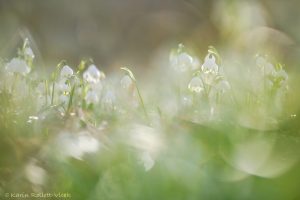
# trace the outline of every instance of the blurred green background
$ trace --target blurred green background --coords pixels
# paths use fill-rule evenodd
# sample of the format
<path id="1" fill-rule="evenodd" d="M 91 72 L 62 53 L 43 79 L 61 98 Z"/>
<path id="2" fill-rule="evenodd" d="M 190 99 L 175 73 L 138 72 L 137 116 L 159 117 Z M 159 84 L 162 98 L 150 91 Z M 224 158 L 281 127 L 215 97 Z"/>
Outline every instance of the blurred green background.
<path id="1" fill-rule="evenodd" d="M 20 35 L 30 36 L 39 52 L 39 59 L 48 64 L 57 64 L 61 59 L 65 59 L 72 65 L 76 65 L 83 56 L 91 56 L 102 68 L 119 68 L 119 65 L 129 65 L 139 67 L 149 67 L 151 61 L 161 49 L 169 49 L 182 42 L 199 52 L 204 53 L 210 44 L 220 48 L 222 47 L 241 52 L 253 53 L 262 51 L 276 56 L 278 60 L 282 59 L 288 64 L 294 64 L 299 54 L 300 26 L 299 1 L 295 0 L 284 1 L 278 0 L 255 0 L 251 1 L 243 0 L 163 0 L 89 0 L 85 1 L 77 0 L 62 0 L 42 1 L 30 0 L 26 1 L 18 0 L 0 0 L 0 44 L 2 55 L 14 49 Z"/>
<path id="2" fill-rule="evenodd" d="M 258 199 L 299 200 L 299 154 L 299 91 L 300 23 L 299 1 L 257 0 L 127 0 L 53 0 L 49 1 L 27 0 L 0 0 L 0 56 L 9 59 L 16 55 L 16 51 L 24 38 L 28 37 L 36 56 L 35 67 L 43 66 L 53 69 L 63 58 L 74 70 L 82 57 L 92 57 L 99 68 L 109 75 L 123 66 L 132 66 L 138 81 L 142 82 L 151 69 L 157 69 L 158 77 L 147 81 L 155 88 L 153 95 L 148 95 L 149 99 L 145 98 L 147 109 L 155 114 L 153 118 L 161 119 L 162 142 L 166 145 L 157 158 L 156 163 L 153 169 L 147 172 L 137 159 L 136 152 L 126 143 L 133 124 L 142 122 L 138 109 L 128 113 L 103 113 L 96 109 L 86 112 L 88 117 L 95 118 L 99 126 L 86 125 L 79 117 L 63 118 L 59 110 L 52 107 L 41 112 L 44 118 L 34 123 L 28 123 L 28 116 L 39 114 L 35 109 L 36 96 L 23 98 L 3 90 L 0 94 L 0 193 L 26 191 L 71 192 L 73 199 Z M 164 85 L 173 84 L 165 76 L 163 67 L 168 67 L 169 50 L 182 43 L 202 59 L 209 45 L 215 46 L 227 65 L 234 63 L 237 71 L 229 75 L 228 79 L 237 77 L 243 83 L 236 86 L 248 84 L 239 73 L 245 73 L 240 68 L 253 67 L 245 58 L 252 57 L 257 53 L 270 55 L 274 64 L 279 61 L 285 64 L 284 68 L 289 75 L 290 92 L 276 130 L 262 130 L 246 127 L 233 120 L 225 115 L 223 121 L 210 124 L 198 124 L 181 118 L 180 114 L 174 117 L 164 113 L 153 103 L 154 99 L 166 99 L 166 107 L 177 101 L 174 94 L 163 93 Z M 85 159 L 71 158 L 61 161 L 59 151 L 64 145 L 54 146 L 56 137 L 66 132 L 76 135 L 79 130 L 89 128 L 90 132 L 99 137 L 104 147 L 94 155 L 86 155 Z M 250 106 L 249 113 L 255 123 L 264 122 Z M 248 109 L 246 104 L 239 107 L 232 106 L 233 115 Z M 31 184 L 46 176 L 45 184 Z M 158 93 L 155 83 L 164 82 Z M 147 95 L 147 87 L 141 87 L 142 95 Z M 149 132 L 149 127 L 143 125 L 141 131 Z M 27 180 L 24 171 L 30 175 L 33 180 Z"/>

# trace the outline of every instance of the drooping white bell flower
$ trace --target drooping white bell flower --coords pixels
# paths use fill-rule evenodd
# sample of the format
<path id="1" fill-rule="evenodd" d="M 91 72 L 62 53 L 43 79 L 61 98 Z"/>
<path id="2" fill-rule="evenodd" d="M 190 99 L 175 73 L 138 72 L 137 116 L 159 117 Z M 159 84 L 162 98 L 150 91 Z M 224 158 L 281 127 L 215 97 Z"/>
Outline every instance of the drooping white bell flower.
<path id="1" fill-rule="evenodd" d="M 115 101 L 116 101 L 116 97 L 113 91 L 112 90 L 108 90 L 105 94 L 102 100 L 102 102 L 103 106 L 107 109 L 114 109 Z"/>
<path id="2" fill-rule="evenodd" d="M 288 78 L 288 75 L 285 70 L 281 69 L 282 70 L 277 71 L 275 75 L 276 77 L 280 77 L 285 80 L 289 79 Z"/>
<path id="3" fill-rule="evenodd" d="M 99 102 L 99 98 L 96 92 L 92 90 L 89 90 L 86 95 L 85 99 L 87 103 L 87 104 L 91 104 L 91 103 L 95 104 Z"/>
<path id="4" fill-rule="evenodd" d="M 272 74 L 273 77 L 282 80 L 280 81 L 284 81 L 288 80 L 288 75 L 285 70 L 281 69 L 277 71 L 275 69 Z"/>
<path id="5" fill-rule="evenodd" d="M 133 84 L 133 82 L 131 78 L 127 75 L 126 75 L 121 79 L 120 83 L 122 88 L 127 89 L 129 89 Z"/>
<path id="6" fill-rule="evenodd" d="M 218 65 L 216 63 L 216 59 L 214 55 L 210 54 L 208 54 L 205 58 L 204 62 L 201 69 L 202 69 L 202 71 L 206 72 L 210 72 L 217 73 L 218 71 Z"/>
<path id="7" fill-rule="evenodd" d="M 198 77 L 193 77 L 189 84 L 188 85 L 188 89 L 192 92 L 199 93 L 204 90 L 202 80 Z"/>
<path id="8" fill-rule="evenodd" d="M 272 82 L 274 82 L 277 87 L 282 88 L 286 87 L 287 86 L 288 74 L 284 71 L 286 70 L 281 69 L 277 71 L 275 69 L 274 72 L 272 74 Z"/>
<path id="9" fill-rule="evenodd" d="M 176 70 L 174 71 L 181 72 L 185 72 L 191 70 L 195 70 L 199 68 L 200 66 L 200 62 L 198 58 L 196 57 L 194 57 L 186 51 L 184 46 L 183 44 L 179 44 L 177 50 L 175 50 L 171 51 L 169 58 L 170 63 L 172 68 Z"/>
<path id="10" fill-rule="evenodd" d="M 104 85 L 103 87 L 103 82 L 97 82 L 99 83 L 90 84 L 90 89 L 95 92 L 99 94 L 102 92 Z"/>
<path id="11" fill-rule="evenodd" d="M 265 66 L 267 62 L 265 58 L 263 56 L 259 56 L 256 58 L 256 62 L 257 66 L 261 67 Z"/>
<path id="12" fill-rule="evenodd" d="M 30 68 L 26 63 L 25 61 L 19 58 L 13 58 L 10 62 L 6 64 L 6 69 L 8 72 L 15 73 L 19 73 L 25 75 L 29 73 L 30 72 Z"/>
<path id="13" fill-rule="evenodd" d="M 204 72 L 200 74 L 202 75 L 200 75 L 202 80 L 204 84 L 212 86 L 215 84 L 215 81 L 217 77 L 217 74 L 213 71 L 204 71 Z"/>
<path id="14" fill-rule="evenodd" d="M 274 73 L 275 72 L 275 68 L 274 68 L 273 64 L 269 63 L 265 63 L 267 64 L 262 68 L 264 69 L 262 69 L 264 74 L 266 75 L 270 75 Z"/>
<path id="15" fill-rule="evenodd" d="M 105 77 L 104 73 L 99 70 L 94 64 L 93 64 L 89 66 L 87 70 L 85 70 L 84 74 L 83 72 L 83 76 L 84 80 L 88 82 L 89 83 L 98 83 L 102 78 L 106 78 Z"/>
<path id="16" fill-rule="evenodd" d="M 193 61 L 194 61 L 192 56 L 185 52 L 183 52 L 177 55 L 171 55 L 170 58 L 170 62 L 172 66 L 176 71 L 180 72 L 184 72 L 192 68 L 193 66 Z"/>
<path id="17" fill-rule="evenodd" d="M 192 66 L 193 62 L 193 58 L 188 54 L 184 52 L 182 54 L 181 52 L 178 56 L 177 64 L 179 69 L 181 70 L 179 71 L 186 71 Z"/>
<path id="18" fill-rule="evenodd" d="M 30 47 L 26 47 L 24 50 L 24 55 L 32 59 L 34 59 L 35 56 L 31 48 Z"/>
<path id="19" fill-rule="evenodd" d="M 218 82 L 215 87 L 216 87 L 216 88 L 219 92 L 223 93 L 227 91 L 231 88 L 229 83 L 227 82 L 229 81 L 223 80 L 222 80 Z"/>
<path id="20" fill-rule="evenodd" d="M 60 76 L 63 78 L 68 78 L 72 76 L 74 72 L 73 72 L 72 68 L 67 65 L 63 66 L 63 67 L 60 72 Z"/>
<path id="21" fill-rule="evenodd" d="M 69 92 L 71 91 L 71 87 L 70 84 L 67 83 L 67 79 L 65 78 L 60 79 L 57 83 L 58 89 L 58 90 L 62 92 Z"/>
<path id="22" fill-rule="evenodd" d="M 267 76 L 270 75 L 271 75 L 275 72 L 275 68 L 272 63 L 268 62 L 267 59 L 262 56 L 259 56 L 256 58 L 256 62 L 257 66 L 261 68 L 263 75 Z"/>

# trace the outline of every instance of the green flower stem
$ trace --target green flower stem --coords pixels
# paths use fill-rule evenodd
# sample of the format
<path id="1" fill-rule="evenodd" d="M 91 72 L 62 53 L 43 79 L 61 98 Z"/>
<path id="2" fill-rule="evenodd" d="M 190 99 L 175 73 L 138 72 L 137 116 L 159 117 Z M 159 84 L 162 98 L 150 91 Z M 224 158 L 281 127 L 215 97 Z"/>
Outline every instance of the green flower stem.
<path id="1" fill-rule="evenodd" d="M 48 103 L 48 92 L 49 94 L 48 87 L 48 81 L 46 80 L 45 79 L 44 84 L 46 97 L 45 98 L 45 104 L 47 107 Z"/>
<path id="2" fill-rule="evenodd" d="M 137 84 L 136 77 L 135 79 L 134 75 L 131 70 L 125 67 L 122 67 L 121 70 L 124 70 L 126 72 L 133 82 L 135 87 L 137 90 L 138 96 L 144 112 L 146 118 L 149 123 L 149 117 L 147 112 L 146 109 L 144 102 L 139 89 Z"/>
<path id="3" fill-rule="evenodd" d="M 11 88 L 11 93 L 13 93 L 15 89 L 18 79 L 18 74 L 15 73 L 14 76 L 13 84 Z"/>
<path id="4" fill-rule="evenodd" d="M 66 114 L 69 113 L 71 108 L 74 95 L 76 86 L 75 84 L 72 88 L 70 95 L 70 96 L 67 109 L 66 112 Z"/>
<path id="5" fill-rule="evenodd" d="M 54 103 L 54 96 L 55 86 L 55 82 L 53 82 L 52 87 L 51 101 L 51 105 L 55 104 Z"/>
<path id="6" fill-rule="evenodd" d="M 140 91 L 135 81 L 134 83 L 137 90 L 138 95 L 143 109 L 145 115 L 148 121 L 149 121 L 149 117 L 146 110 L 143 99 L 141 95 Z"/>
<path id="7" fill-rule="evenodd" d="M 52 75 L 53 85 L 52 83 L 52 88 L 51 101 L 51 105 L 55 104 L 54 103 L 55 86 L 55 82 L 57 79 L 59 73 L 62 67 L 62 66 L 66 64 L 66 61 L 64 60 L 62 60 L 57 66 L 55 71 Z"/>

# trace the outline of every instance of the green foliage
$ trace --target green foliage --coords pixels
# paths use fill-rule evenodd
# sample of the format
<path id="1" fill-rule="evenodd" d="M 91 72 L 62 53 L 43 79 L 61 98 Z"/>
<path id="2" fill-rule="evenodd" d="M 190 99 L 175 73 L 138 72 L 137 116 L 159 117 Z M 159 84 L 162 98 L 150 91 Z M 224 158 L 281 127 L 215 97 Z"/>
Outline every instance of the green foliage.
<path id="1" fill-rule="evenodd" d="M 19 192 L 70 193 L 73 199 L 241 199 L 295 199 L 299 197 L 299 192 L 297 187 L 300 183 L 299 162 L 299 112 L 296 108 L 292 111 L 283 109 L 288 106 L 287 97 L 288 77 L 281 64 L 274 65 L 264 58 L 260 64 L 251 66 L 254 75 L 249 81 L 241 77 L 238 82 L 231 82 L 230 77 L 220 69 L 224 67 L 220 54 L 211 45 L 201 67 L 196 56 L 190 56 L 182 44 L 172 53 L 171 66 L 159 78 L 154 76 L 150 87 L 145 87 L 143 77 L 136 77 L 130 69 L 125 67 L 121 68 L 125 73 L 124 85 L 120 85 L 120 77 L 116 83 L 97 68 L 91 60 L 85 59 L 80 62 L 76 74 L 63 60 L 47 80 L 32 79 L 34 71 L 23 75 L 5 70 L 1 80 L 0 99 L 0 196 L 7 192 Z M 10 80 L 18 74 L 18 82 Z M 30 46 L 25 40 L 23 49 Z"/>

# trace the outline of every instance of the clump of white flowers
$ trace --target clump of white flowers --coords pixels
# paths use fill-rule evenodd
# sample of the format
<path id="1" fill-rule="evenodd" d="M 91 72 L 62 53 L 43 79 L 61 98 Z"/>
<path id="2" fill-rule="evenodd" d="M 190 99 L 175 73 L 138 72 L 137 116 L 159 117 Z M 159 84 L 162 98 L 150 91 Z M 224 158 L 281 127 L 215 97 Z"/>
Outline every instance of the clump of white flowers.
<path id="1" fill-rule="evenodd" d="M 105 74 L 96 67 L 96 65 L 92 64 L 83 72 L 83 79 L 86 83 L 88 88 L 88 90 L 85 96 L 85 101 L 86 99 L 87 104 L 96 104 L 99 102 L 100 96 L 101 91 L 102 93 L 103 85 L 102 81 L 105 77 Z"/>
<path id="2" fill-rule="evenodd" d="M 83 75 L 83 79 L 87 82 L 93 84 L 95 84 L 99 82 L 103 79 L 105 78 L 105 74 L 96 67 L 96 65 L 92 64 L 91 64 L 86 71 L 84 71 Z"/>
<path id="3" fill-rule="evenodd" d="M 70 81 L 70 80 L 74 73 L 72 68 L 70 66 L 66 65 L 65 65 L 61 68 L 60 72 L 60 76 L 59 76 L 57 84 L 58 88 L 60 102 L 67 104 L 69 100 L 70 93 L 72 88 Z"/>
<path id="4" fill-rule="evenodd" d="M 13 58 L 11 61 L 6 64 L 6 70 L 9 72 L 14 73 L 18 73 L 24 75 L 28 74 L 30 72 L 30 68 L 24 60 L 19 58 Z"/>
<path id="5" fill-rule="evenodd" d="M 19 50 L 18 55 L 18 57 L 13 58 L 7 63 L 5 69 L 6 67 L 7 72 L 24 75 L 27 75 L 31 70 L 33 60 L 35 56 L 29 44 L 29 40 L 27 38 L 24 40 L 23 47 Z"/>
<path id="6" fill-rule="evenodd" d="M 188 89 L 193 93 L 202 94 L 207 97 L 210 101 L 216 101 L 217 96 L 224 93 L 230 89 L 230 85 L 229 85 L 228 81 L 226 81 L 223 74 L 221 73 L 219 65 L 218 66 L 216 57 L 219 58 L 219 55 L 216 50 L 212 47 L 210 47 L 202 65 L 200 70 L 196 71 L 193 76 L 188 85 Z"/>
<path id="7" fill-rule="evenodd" d="M 35 57 L 35 56 L 31 48 L 29 47 L 31 46 L 26 46 L 24 50 L 24 53 L 25 57 L 29 58 L 30 59 L 34 59 Z"/>
<path id="8" fill-rule="evenodd" d="M 88 105 L 89 104 L 95 104 L 99 102 L 99 98 L 98 94 L 94 91 L 93 90 L 89 90 L 88 92 L 87 90 L 87 93 L 85 97 L 85 99 Z"/>
<path id="9" fill-rule="evenodd" d="M 197 56 L 186 50 L 182 44 L 170 53 L 170 64 L 174 72 L 175 85 L 166 74 L 162 74 L 162 78 L 167 80 L 164 85 L 159 82 L 151 84 L 141 84 L 130 69 L 125 67 L 121 68 L 123 75 L 116 80 L 107 78 L 92 61 L 83 60 L 78 67 L 70 66 L 64 61 L 60 62 L 50 78 L 33 77 L 34 70 L 32 66 L 35 56 L 26 39 L 18 56 L 3 65 L 6 71 L 22 79 L 21 85 L 31 89 L 22 96 L 22 100 L 27 98 L 36 99 L 37 105 L 34 113 L 29 113 L 25 119 L 28 119 L 27 125 L 35 125 L 47 119 L 48 115 L 58 120 L 72 124 L 68 128 L 64 127 L 66 131 L 62 132 L 56 137 L 59 151 L 64 157 L 71 157 L 82 160 L 84 155 L 95 153 L 100 149 L 102 143 L 88 129 L 95 128 L 97 132 L 101 132 L 97 128 L 104 120 L 108 127 L 112 124 L 117 126 L 121 125 L 134 124 L 128 131 L 125 145 L 129 145 L 146 171 L 151 170 L 155 165 L 164 146 L 162 129 L 167 131 L 173 119 L 185 120 L 195 122 L 206 122 L 217 121 L 227 114 L 227 108 L 234 110 L 236 105 L 233 99 L 234 90 L 225 73 L 226 66 L 222 62 L 221 57 L 214 47 L 209 47 L 208 52 L 201 63 Z M 274 65 L 261 55 L 256 61 L 257 67 L 251 68 L 257 71 L 259 81 L 253 81 L 256 88 L 252 92 L 256 102 L 261 102 L 257 109 L 264 111 L 261 107 L 280 107 L 280 101 L 287 88 L 288 76 L 281 64 Z M 33 176 L 32 171 L 36 170 L 41 176 L 34 184 L 43 184 L 45 172 L 33 163 L 28 163 L 27 172 L 29 179 Z M 247 92 L 241 91 L 241 99 L 245 99 L 243 94 Z M 21 95 L 11 88 L 10 92 Z M 148 87 L 150 91 L 140 90 Z M 238 119 L 238 114 L 231 119 Z M 270 101 L 274 104 L 267 105 Z M 76 131 L 70 130 L 77 128 Z"/>
<path id="10" fill-rule="evenodd" d="M 258 56 L 256 60 L 256 63 L 260 70 L 261 76 L 260 83 L 261 89 L 257 91 L 261 92 L 260 96 L 262 103 L 263 101 L 266 105 L 271 103 L 276 107 L 272 108 L 272 112 L 279 111 L 280 111 L 282 106 L 282 102 L 286 93 L 288 89 L 288 76 L 282 65 L 279 63 L 275 65 L 270 62 L 265 56 Z"/>
<path id="11" fill-rule="evenodd" d="M 265 79 L 268 89 L 273 90 L 285 89 L 287 88 L 287 84 L 288 76 L 283 67 L 280 63 L 275 66 L 264 57 L 262 56 L 258 56 L 256 62 L 257 66 L 260 68 L 264 79 Z"/>
<path id="12" fill-rule="evenodd" d="M 64 65 L 61 70 L 60 73 L 60 78 L 63 79 L 67 79 L 71 77 L 74 73 L 72 68 L 70 66 L 66 65 Z"/>
<path id="13" fill-rule="evenodd" d="M 108 88 L 104 94 L 102 100 L 101 99 L 102 107 L 107 111 L 111 111 L 116 109 L 116 96 L 114 91 L 110 88 Z"/>

